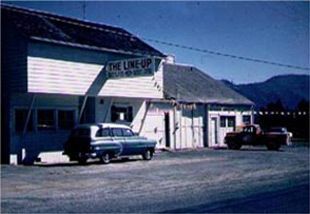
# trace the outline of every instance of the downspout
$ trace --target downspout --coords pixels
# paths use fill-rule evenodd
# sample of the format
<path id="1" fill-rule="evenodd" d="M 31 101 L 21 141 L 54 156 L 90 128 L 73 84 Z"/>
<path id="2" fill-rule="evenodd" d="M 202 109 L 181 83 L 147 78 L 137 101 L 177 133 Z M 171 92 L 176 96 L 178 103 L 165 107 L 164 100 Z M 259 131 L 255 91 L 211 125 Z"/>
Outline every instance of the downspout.
<path id="1" fill-rule="evenodd" d="M 85 108 L 88 97 L 88 95 L 85 95 L 82 105 L 79 116 L 78 122 L 80 125 L 81 121 L 82 115 Z"/>
<path id="2" fill-rule="evenodd" d="M 144 124 L 148 111 L 150 107 L 151 102 L 149 101 L 145 101 L 146 103 L 146 107 L 143 117 L 141 121 L 141 125 L 140 125 L 138 133 L 139 133 L 139 136 L 143 128 Z"/>
<path id="3" fill-rule="evenodd" d="M 173 115 L 174 121 L 173 120 L 174 125 L 174 150 L 176 150 L 176 133 L 177 129 L 176 120 L 176 104 L 173 108 L 173 113 L 174 117 Z"/>
<path id="4" fill-rule="evenodd" d="M 20 145 L 21 149 L 20 152 L 21 150 L 20 158 L 18 158 L 18 163 L 20 163 L 24 160 L 26 153 L 23 147 L 24 147 L 24 139 L 26 135 L 27 129 L 31 114 L 33 107 L 34 104 L 36 99 L 36 95 L 34 94 L 32 97 L 32 98 L 27 114 L 26 120 L 24 125 L 23 130 L 21 137 Z"/>
<path id="5" fill-rule="evenodd" d="M 251 105 L 251 124 L 254 124 L 254 105 Z"/>

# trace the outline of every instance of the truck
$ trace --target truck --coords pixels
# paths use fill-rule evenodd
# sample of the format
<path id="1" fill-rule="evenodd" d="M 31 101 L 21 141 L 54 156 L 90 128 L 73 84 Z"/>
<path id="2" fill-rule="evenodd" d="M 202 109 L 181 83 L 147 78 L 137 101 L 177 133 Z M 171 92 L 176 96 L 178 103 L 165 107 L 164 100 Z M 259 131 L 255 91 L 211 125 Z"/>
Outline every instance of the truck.
<path id="1" fill-rule="evenodd" d="M 259 125 L 255 124 L 250 124 L 252 125 L 247 125 L 241 128 L 241 131 L 231 132 L 227 133 L 224 139 L 224 143 L 227 145 L 228 149 L 237 150 L 238 150 L 244 145 L 251 145 L 253 146 L 264 145 L 266 146 L 268 150 L 279 150 L 281 146 L 287 144 L 287 135 L 286 133 L 276 132 L 265 132 L 261 129 Z"/>

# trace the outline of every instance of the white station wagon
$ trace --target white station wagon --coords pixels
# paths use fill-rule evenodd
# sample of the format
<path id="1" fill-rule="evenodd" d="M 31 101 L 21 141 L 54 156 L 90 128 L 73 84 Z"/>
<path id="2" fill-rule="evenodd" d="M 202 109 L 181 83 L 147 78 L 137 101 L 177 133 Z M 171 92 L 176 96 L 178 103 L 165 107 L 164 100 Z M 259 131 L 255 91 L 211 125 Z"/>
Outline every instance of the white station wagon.
<path id="1" fill-rule="evenodd" d="M 97 123 L 95 124 L 83 124 L 79 125 L 73 129 L 71 134 L 64 147 L 64 154 L 68 155 L 71 160 L 76 160 L 82 164 L 86 163 L 89 158 L 98 158 L 105 164 L 109 163 L 111 159 L 119 156 L 142 155 L 144 160 L 151 160 L 155 151 L 156 141 L 135 135 L 131 128 L 125 125 L 108 123 Z"/>

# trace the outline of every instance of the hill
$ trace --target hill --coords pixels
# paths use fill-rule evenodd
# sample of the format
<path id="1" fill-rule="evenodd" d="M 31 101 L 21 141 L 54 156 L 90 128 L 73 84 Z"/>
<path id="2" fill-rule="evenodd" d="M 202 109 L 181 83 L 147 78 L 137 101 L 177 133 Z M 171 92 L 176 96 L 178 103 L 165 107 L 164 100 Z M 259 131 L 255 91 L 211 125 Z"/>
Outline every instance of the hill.
<path id="1" fill-rule="evenodd" d="M 226 80 L 221 81 L 229 87 L 230 87 L 254 102 L 256 105 L 256 109 L 266 106 L 268 103 L 273 102 L 280 100 L 285 108 L 290 109 L 294 109 L 302 99 L 309 101 L 309 75 L 295 75 L 282 75 L 273 77 L 263 82 L 244 84 L 234 84 Z"/>

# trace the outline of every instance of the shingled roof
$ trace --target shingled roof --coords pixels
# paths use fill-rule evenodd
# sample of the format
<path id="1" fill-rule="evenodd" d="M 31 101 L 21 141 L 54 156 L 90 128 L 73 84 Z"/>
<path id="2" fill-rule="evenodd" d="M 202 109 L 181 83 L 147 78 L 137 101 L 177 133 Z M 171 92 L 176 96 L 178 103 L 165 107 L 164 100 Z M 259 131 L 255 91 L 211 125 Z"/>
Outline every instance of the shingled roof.
<path id="1" fill-rule="evenodd" d="M 30 39 L 56 43 L 90 49 L 115 52 L 127 54 L 155 56 L 164 57 L 164 54 L 155 49 L 124 29 L 118 27 L 114 27 L 99 23 L 95 23 L 53 14 L 45 12 L 22 8 L 5 4 L 1 4 L 1 12 L 2 24 L 13 26 L 23 35 Z"/>
<path id="2" fill-rule="evenodd" d="M 208 75 L 202 71 L 194 67 L 185 65 L 171 64 L 164 64 L 164 79 L 165 99 L 174 99 L 180 102 L 201 103 L 219 104 L 238 105 L 254 105 L 254 103 L 249 100 L 238 93 L 231 89 L 226 86 L 221 82 L 212 78 Z"/>

